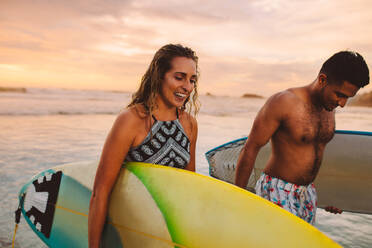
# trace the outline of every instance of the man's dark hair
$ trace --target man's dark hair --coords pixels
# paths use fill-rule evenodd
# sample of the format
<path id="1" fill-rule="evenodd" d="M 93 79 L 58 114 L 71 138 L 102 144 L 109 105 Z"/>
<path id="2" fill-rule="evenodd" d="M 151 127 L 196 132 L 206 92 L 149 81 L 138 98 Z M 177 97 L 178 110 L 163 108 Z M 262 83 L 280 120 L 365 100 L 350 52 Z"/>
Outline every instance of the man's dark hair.
<path id="1" fill-rule="evenodd" d="M 342 51 L 335 54 L 323 63 L 320 73 L 326 74 L 329 82 L 334 83 L 340 84 L 347 81 L 359 88 L 363 87 L 369 83 L 369 70 L 367 65 L 364 59 L 359 53 L 350 51 Z"/>

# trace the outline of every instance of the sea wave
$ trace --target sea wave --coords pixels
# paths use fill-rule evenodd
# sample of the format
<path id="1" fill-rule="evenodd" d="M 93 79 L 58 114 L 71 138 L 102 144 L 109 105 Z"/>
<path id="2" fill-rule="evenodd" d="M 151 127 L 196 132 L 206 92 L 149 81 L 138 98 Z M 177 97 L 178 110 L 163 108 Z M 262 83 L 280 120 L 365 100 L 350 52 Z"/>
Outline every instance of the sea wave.
<path id="1" fill-rule="evenodd" d="M 120 112 L 108 111 L 98 112 L 100 111 L 94 112 L 71 112 L 60 111 L 56 112 L 40 112 L 36 113 L 34 112 L 32 113 L 28 112 L 9 113 L 5 113 L 7 112 L 0 113 L 0 116 L 43 116 L 62 115 L 67 115 L 65 116 L 74 115 L 116 115 Z"/>
<path id="2" fill-rule="evenodd" d="M 27 88 L 27 93 L 12 92 L 8 92 L 0 94 L 0 116 L 24 116 L 63 115 L 116 115 L 129 104 L 131 97 L 131 93 L 125 92 L 119 92 L 84 90 L 50 89 Z M 246 98 L 223 96 L 216 96 L 200 95 L 199 99 L 201 104 L 199 115 L 205 116 L 224 117 L 241 117 L 254 118 L 264 103 L 266 99 Z M 337 116 L 341 119 L 346 118 L 349 120 L 357 120 L 366 119 L 371 120 L 372 112 L 372 108 L 348 106 L 345 108 L 337 108 Z M 342 126 L 342 123 L 337 124 Z"/>
<path id="3" fill-rule="evenodd" d="M 29 88 L 26 94 L 14 92 L 9 92 L 5 93 L 0 96 L 0 116 L 16 116 L 25 115 L 29 116 L 33 115 L 37 116 L 44 115 L 76 115 L 105 114 L 110 115 L 118 113 L 127 106 L 131 99 L 131 94 L 127 92 L 96 91 L 56 89 L 49 89 Z M 200 114 L 205 115 L 221 117 L 228 117 L 238 115 L 248 115 L 256 113 L 264 101 L 261 99 L 245 99 L 236 97 L 220 96 L 212 96 L 201 95 L 200 98 L 201 105 Z"/>
<path id="4" fill-rule="evenodd" d="M 130 93 L 122 92 L 92 91 L 76 90 L 54 89 L 45 89 L 31 88 L 27 90 L 27 94 L 23 94 L 15 92 L 8 92 L 0 95 L 0 116 L 13 116 L 28 115 L 26 116 L 57 115 L 77 115 L 102 114 L 109 115 L 116 114 L 127 105 L 130 99 Z"/>

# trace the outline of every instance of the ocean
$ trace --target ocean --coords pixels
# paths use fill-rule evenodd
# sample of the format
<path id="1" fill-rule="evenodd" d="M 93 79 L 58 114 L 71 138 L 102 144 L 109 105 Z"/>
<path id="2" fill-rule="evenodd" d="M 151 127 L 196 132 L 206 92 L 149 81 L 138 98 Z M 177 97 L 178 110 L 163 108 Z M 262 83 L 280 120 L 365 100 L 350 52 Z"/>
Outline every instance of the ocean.
<path id="1" fill-rule="evenodd" d="M 116 116 L 129 102 L 131 94 L 123 92 L 28 88 L 26 93 L 14 92 L 0 92 L 0 242 L 0 247 L 10 247 L 14 230 L 14 213 L 18 203 L 17 194 L 23 184 L 35 174 L 41 171 L 59 164 L 65 163 L 99 159 L 100 154 L 103 144 Z M 197 117 L 199 131 L 196 152 L 196 171 L 201 174 L 208 175 L 208 166 L 204 153 L 217 146 L 232 140 L 246 136 L 249 132 L 256 113 L 264 103 L 266 99 L 245 98 L 222 96 L 210 96 L 200 95 L 201 109 Z M 318 208 L 316 227 L 344 247 L 372 247 L 372 215 L 367 215 L 344 212 L 340 215 L 333 215 Z M 348 106 L 342 109 L 337 109 L 336 118 L 336 129 L 366 131 L 372 132 L 372 108 Z M 21 218 L 21 223 L 16 235 L 16 247 L 46 247 Z"/>

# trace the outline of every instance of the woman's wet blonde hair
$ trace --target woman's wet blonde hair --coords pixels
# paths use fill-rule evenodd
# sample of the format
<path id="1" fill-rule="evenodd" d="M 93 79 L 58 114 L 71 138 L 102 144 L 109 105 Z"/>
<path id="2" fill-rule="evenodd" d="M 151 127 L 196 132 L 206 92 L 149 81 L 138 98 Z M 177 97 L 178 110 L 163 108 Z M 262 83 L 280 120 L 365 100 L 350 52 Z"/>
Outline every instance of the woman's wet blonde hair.
<path id="1" fill-rule="evenodd" d="M 144 107 L 146 114 L 151 115 L 154 109 L 156 109 L 156 96 L 160 93 L 163 80 L 165 75 L 171 68 L 171 63 L 174 57 L 184 57 L 192 59 L 196 63 L 197 77 L 193 92 L 189 98 L 188 97 L 180 110 L 182 111 L 186 110 L 190 114 L 194 116 L 198 113 L 200 105 L 198 99 L 197 82 L 199 77 L 198 64 L 198 58 L 193 50 L 187 47 L 185 47 L 179 44 L 167 44 L 159 49 L 155 54 L 146 72 L 142 77 L 139 89 L 132 95 L 132 100 L 128 106 L 128 107 L 140 105 Z"/>

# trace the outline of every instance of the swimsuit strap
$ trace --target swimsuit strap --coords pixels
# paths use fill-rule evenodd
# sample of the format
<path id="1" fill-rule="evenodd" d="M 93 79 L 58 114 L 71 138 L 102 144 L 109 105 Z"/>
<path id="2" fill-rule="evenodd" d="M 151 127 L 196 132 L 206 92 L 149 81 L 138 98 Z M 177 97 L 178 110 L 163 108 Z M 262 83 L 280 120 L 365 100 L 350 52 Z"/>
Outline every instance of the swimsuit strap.
<path id="1" fill-rule="evenodd" d="M 176 109 L 176 115 L 177 119 L 179 119 L 179 115 L 177 107 Z M 158 121 L 154 115 L 151 115 L 155 122 L 157 122 Z"/>
<path id="2" fill-rule="evenodd" d="M 179 116 L 177 108 L 176 110 L 177 120 L 162 121 L 158 121 L 154 115 L 150 115 L 155 121 L 152 126 L 151 129 L 141 144 L 135 147 L 131 147 L 124 161 L 126 162 L 131 161 L 142 162 L 165 165 L 184 169 L 190 161 L 190 142 L 178 118 Z"/>

